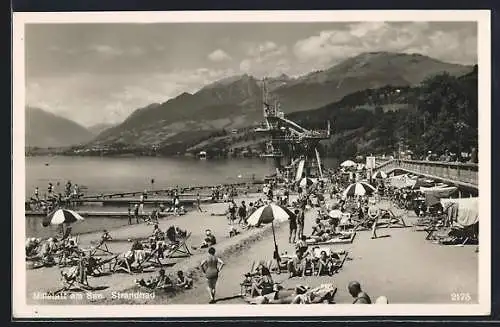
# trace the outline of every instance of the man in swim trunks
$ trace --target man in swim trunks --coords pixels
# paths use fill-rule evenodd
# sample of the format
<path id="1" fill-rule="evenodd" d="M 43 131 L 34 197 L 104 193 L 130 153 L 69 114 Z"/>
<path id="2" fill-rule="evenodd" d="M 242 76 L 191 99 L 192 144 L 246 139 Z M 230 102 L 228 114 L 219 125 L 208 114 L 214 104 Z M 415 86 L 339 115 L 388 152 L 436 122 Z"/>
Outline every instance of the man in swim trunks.
<path id="1" fill-rule="evenodd" d="M 205 275 L 207 279 L 208 287 L 207 287 L 210 297 L 209 303 L 212 304 L 216 303 L 215 298 L 217 279 L 218 281 L 219 274 L 224 264 L 222 260 L 215 255 L 215 248 L 210 247 L 208 251 L 209 255 L 203 262 L 201 265 L 201 269 Z"/>

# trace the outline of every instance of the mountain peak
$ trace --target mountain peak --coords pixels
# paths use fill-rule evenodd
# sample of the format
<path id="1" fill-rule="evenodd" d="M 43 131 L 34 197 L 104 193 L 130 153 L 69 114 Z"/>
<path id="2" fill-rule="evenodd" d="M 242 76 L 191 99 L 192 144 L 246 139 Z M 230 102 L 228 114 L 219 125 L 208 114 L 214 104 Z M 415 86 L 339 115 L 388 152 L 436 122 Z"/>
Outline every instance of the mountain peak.
<path id="1" fill-rule="evenodd" d="M 89 130 L 73 121 L 50 112 L 36 107 L 27 106 L 25 118 L 25 136 L 26 146 L 49 147 L 55 147 L 75 145 L 90 141 L 93 135 Z"/>

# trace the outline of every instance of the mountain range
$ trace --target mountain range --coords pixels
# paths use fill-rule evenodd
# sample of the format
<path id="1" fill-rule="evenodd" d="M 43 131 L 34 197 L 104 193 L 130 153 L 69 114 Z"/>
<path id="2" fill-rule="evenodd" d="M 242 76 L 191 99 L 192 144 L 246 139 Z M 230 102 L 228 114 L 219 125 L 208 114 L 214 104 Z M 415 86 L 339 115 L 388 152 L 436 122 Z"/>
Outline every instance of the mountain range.
<path id="1" fill-rule="evenodd" d="M 89 130 L 71 120 L 59 116 L 41 109 L 40 108 L 26 107 L 25 112 L 25 145 L 28 147 L 39 147 L 43 148 L 52 147 L 63 147 L 90 142 L 95 136 Z"/>
<path id="2" fill-rule="evenodd" d="M 163 103 L 155 103 L 136 110 L 120 124 L 103 130 L 88 145 L 98 145 L 123 144 L 140 147 L 156 145 L 160 147 L 186 141 L 189 147 L 206 140 L 212 132 L 233 129 L 240 129 L 256 125 L 262 121 L 262 81 L 246 74 L 226 78 L 205 86 L 193 94 L 185 92 Z M 319 108 L 341 100 L 348 95 L 368 89 L 380 88 L 389 85 L 403 87 L 418 85 L 424 78 L 443 72 L 456 76 L 463 75 L 472 70 L 472 66 L 447 63 L 419 54 L 406 54 L 386 52 L 369 52 L 347 59 L 340 63 L 325 70 L 312 72 L 298 77 L 291 77 L 284 75 L 266 79 L 266 85 L 271 97 L 279 99 L 282 111 L 286 114 Z M 48 139 L 56 140 L 53 136 Z"/>
<path id="3" fill-rule="evenodd" d="M 25 107 L 25 143 L 27 147 L 37 147 L 41 148 L 56 147 L 66 147 L 76 145 L 85 144 L 93 140 L 101 132 L 113 126 L 110 124 L 99 124 L 87 128 L 71 120 L 49 112 L 40 108 L 30 107 Z"/>

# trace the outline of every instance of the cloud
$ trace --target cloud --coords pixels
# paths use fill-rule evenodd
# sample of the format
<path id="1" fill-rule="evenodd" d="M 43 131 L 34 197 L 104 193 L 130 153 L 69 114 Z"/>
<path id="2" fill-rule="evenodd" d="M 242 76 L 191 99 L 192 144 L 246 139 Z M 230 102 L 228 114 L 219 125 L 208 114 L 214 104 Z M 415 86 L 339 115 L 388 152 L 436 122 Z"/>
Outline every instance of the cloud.
<path id="1" fill-rule="evenodd" d="M 57 76 L 32 78 L 27 84 L 26 93 L 26 104 L 32 106 L 39 107 L 48 111 L 73 120 L 85 126 L 90 126 L 101 122 L 120 123 L 136 109 L 147 106 L 152 103 L 161 103 L 184 92 L 194 92 L 205 85 L 235 74 L 234 69 L 213 69 L 202 67 L 195 69 L 176 70 L 164 73 L 144 73 L 122 74 L 118 76 L 114 74 L 92 74 L 80 73 L 69 76 Z"/>
<path id="2" fill-rule="evenodd" d="M 287 73 L 291 66 L 288 57 L 288 48 L 284 45 L 279 45 L 272 41 L 266 41 L 261 43 L 247 43 L 245 53 L 248 56 L 241 60 L 239 66 L 240 72 L 249 73 L 257 77 L 272 76 L 279 75 L 283 73 Z"/>
<path id="3" fill-rule="evenodd" d="M 90 45 L 90 50 L 105 56 L 111 56 L 109 57 L 119 56 L 123 54 L 123 51 L 117 48 L 113 47 L 109 45 L 104 45 L 99 44 L 95 45 Z"/>
<path id="4" fill-rule="evenodd" d="M 429 23 L 423 22 L 392 23 L 384 22 L 351 23 L 346 29 L 330 30 L 325 30 L 307 38 L 297 41 L 292 49 L 297 60 L 302 63 L 311 63 L 321 66 L 330 65 L 347 58 L 364 52 L 377 51 L 405 52 L 407 53 L 416 52 L 445 61 L 470 64 L 476 61 L 477 47 L 473 46 L 464 46 L 464 44 L 475 44 L 477 38 L 476 33 L 469 33 L 470 29 L 449 29 L 445 30 L 431 29 Z"/>
<path id="5" fill-rule="evenodd" d="M 135 57 L 140 56 L 145 54 L 146 52 L 143 48 L 138 46 L 134 46 L 126 48 L 122 48 L 109 45 L 99 44 L 94 44 L 89 46 L 89 50 L 92 52 L 102 56 L 102 57 L 115 58 L 113 57 L 126 56 Z"/>
<path id="6" fill-rule="evenodd" d="M 208 59 L 214 62 L 219 62 L 228 61 L 232 59 L 226 52 L 221 49 L 217 49 L 208 55 Z"/>
<path id="7" fill-rule="evenodd" d="M 249 57 L 254 59 L 256 62 L 261 63 L 273 58 L 277 57 L 281 57 L 287 54 L 287 47 L 283 45 L 279 46 L 275 43 L 271 41 L 264 41 L 266 42 L 255 44 L 250 44 L 248 47 L 246 52 Z"/>

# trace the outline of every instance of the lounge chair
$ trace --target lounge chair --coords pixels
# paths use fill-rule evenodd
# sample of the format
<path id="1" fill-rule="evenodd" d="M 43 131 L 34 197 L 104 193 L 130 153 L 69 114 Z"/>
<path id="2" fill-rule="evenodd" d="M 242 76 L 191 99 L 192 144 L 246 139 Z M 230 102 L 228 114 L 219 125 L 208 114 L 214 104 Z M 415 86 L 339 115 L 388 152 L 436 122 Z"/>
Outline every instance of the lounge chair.
<path id="1" fill-rule="evenodd" d="M 160 257 L 160 253 L 164 250 L 159 247 L 156 247 L 153 251 L 147 252 L 145 252 L 145 255 L 141 260 L 137 261 L 137 269 L 141 270 L 146 267 L 144 266 L 147 264 L 153 264 L 151 265 L 162 267 L 164 264 L 161 262 Z"/>
<path id="2" fill-rule="evenodd" d="M 132 265 L 135 260 L 135 255 L 134 251 L 128 251 L 126 252 L 121 254 L 116 257 L 112 269 L 113 272 L 117 272 L 122 271 L 131 274 L 137 270 L 132 267 Z"/>
<path id="3" fill-rule="evenodd" d="M 58 263 L 59 267 L 71 266 L 78 262 L 81 258 L 83 253 L 81 249 L 77 248 L 79 247 L 75 245 L 74 246 L 64 245 L 63 247 L 59 249 L 57 253 L 54 256 L 59 258 Z"/>
<path id="4" fill-rule="evenodd" d="M 115 263 L 118 256 L 119 255 L 114 255 L 112 256 L 107 258 L 95 257 L 91 256 L 91 257 L 87 259 L 87 274 L 94 277 L 99 276 L 105 273 L 114 271 L 113 270 L 113 266 Z"/>
<path id="5" fill-rule="evenodd" d="M 177 243 L 171 243 L 169 246 L 168 244 L 164 254 L 165 259 L 166 258 L 171 258 L 188 257 L 192 255 L 192 254 L 186 243 L 189 238 L 190 238 L 191 234 L 192 233 L 188 233 L 184 238 L 180 240 L 179 239 Z"/>
<path id="6" fill-rule="evenodd" d="M 105 239 L 101 239 L 98 243 L 98 244 L 93 247 L 87 250 L 89 250 L 91 255 L 95 255 L 99 253 L 97 252 L 100 252 L 100 254 L 109 254 L 113 255 L 114 253 L 110 251 L 107 245 L 107 240 Z"/>
<path id="7" fill-rule="evenodd" d="M 86 271 L 84 267 L 80 264 L 70 268 L 66 271 L 61 271 L 61 278 L 63 286 L 58 290 L 52 293 L 52 294 L 56 295 L 62 292 L 71 292 L 80 291 L 89 292 L 95 289 L 89 285 L 87 280 Z"/>

